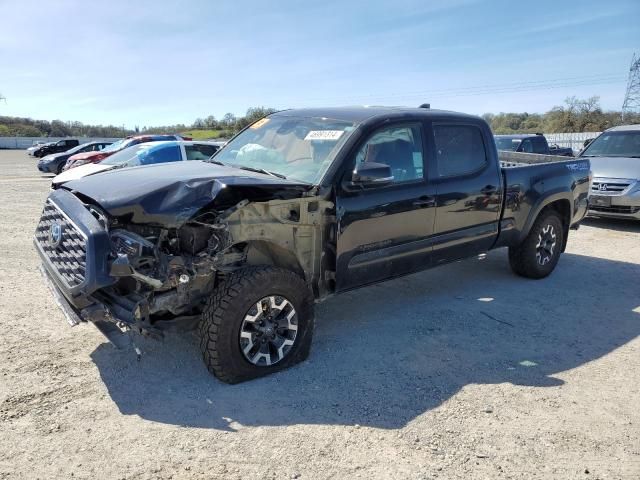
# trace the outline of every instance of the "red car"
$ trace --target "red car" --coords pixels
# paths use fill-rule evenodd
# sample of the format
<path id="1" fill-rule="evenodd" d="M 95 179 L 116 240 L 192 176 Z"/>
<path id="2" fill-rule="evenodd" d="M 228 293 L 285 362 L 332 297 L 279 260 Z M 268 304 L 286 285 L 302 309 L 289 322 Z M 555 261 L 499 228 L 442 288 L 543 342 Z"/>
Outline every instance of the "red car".
<path id="1" fill-rule="evenodd" d="M 166 135 L 143 135 L 127 137 L 112 144 L 108 147 L 100 151 L 94 151 L 76 154 L 70 157 L 67 161 L 63 169 L 65 170 L 89 163 L 98 163 L 115 153 L 137 144 L 154 141 L 183 140 L 186 139 L 178 135 Z"/>

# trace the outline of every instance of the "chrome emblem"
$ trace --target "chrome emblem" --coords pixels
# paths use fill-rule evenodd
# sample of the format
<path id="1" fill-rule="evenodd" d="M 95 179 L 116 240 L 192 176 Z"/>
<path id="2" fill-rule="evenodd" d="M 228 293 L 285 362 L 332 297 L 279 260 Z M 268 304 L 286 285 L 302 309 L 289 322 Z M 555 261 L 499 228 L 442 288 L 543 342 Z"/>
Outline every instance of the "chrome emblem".
<path id="1" fill-rule="evenodd" d="M 50 245 L 54 248 L 58 248 L 62 242 L 63 230 L 62 225 L 58 223 L 54 223 L 50 226 L 49 235 L 49 239 Z"/>
<path id="2" fill-rule="evenodd" d="M 599 187 L 598 187 L 600 191 L 607 191 L 608 187 L 608 185 L 604 183 L 599 184 Z"/>

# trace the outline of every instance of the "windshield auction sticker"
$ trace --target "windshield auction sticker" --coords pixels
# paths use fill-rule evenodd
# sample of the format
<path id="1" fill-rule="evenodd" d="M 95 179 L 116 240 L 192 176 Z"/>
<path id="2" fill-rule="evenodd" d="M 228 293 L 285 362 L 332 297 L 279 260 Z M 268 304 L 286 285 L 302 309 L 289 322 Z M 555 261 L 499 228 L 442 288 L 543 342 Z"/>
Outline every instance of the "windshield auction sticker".
<path id="1" fill-rule="evenodd" d="M 269 118 L 262 118 L 250 126 L 251 129 L 257 129 L 269 122 Z"/>
<path id="2" fill-rule="evenodd" d="M 322 130 L 320 131 L 309 131 L 304 140 L 308 141 L 321 140 L 330 140 L 334 141 L 339 139 L 344 132 L 345 131 L 339 130 Z"/>

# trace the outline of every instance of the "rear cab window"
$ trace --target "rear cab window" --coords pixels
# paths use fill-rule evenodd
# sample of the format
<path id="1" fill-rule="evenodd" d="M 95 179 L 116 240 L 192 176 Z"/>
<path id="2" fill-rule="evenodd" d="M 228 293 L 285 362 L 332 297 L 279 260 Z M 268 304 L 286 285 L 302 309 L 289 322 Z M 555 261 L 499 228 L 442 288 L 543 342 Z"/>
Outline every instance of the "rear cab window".
<path id="1" fill-rule="evenodd" d="M 535 136 L 537 137 L 532 138 L 533 149 L 533 153 L 544 154 L 548 153 L 547 152 L 547 144 L 545 140 L 545 139 L 540 136 Z"/>
<path id="2" fill-rule="evenodd" d="M 482 133 L 479 127 L 472 125 L 438 124 L 434 124 L 433 129 L 436 154 L 436 164 L 439 177 L 447 177 L 460 176 L 473 173 L 484 169 L 488 163 L 487 154 Z"/>

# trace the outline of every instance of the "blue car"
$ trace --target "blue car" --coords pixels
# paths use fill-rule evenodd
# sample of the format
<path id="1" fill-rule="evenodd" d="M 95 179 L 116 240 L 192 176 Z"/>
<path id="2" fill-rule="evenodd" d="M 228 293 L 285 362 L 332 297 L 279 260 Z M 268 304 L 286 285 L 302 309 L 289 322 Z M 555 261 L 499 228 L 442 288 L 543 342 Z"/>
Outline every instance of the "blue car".
<path id="1" fill-rule="evenodd" d="M 225 142 L 189 141 L 158 141 L 137 144 L 116 153 L 99 163 L 88 163 L 75 168 L 64 171 L 53 179 L 51 187 L 56 188 L 63 183 L 110 170 L 122 168 L 188 160 L 208 160 Z"/>

